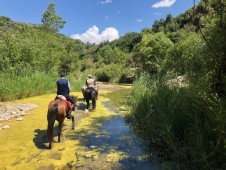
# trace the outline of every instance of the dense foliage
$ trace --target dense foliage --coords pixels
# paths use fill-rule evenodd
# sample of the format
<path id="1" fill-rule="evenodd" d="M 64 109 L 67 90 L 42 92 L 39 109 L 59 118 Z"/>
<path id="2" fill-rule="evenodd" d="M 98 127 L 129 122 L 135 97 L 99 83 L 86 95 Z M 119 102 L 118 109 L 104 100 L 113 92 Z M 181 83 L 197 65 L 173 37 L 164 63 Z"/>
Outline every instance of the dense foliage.
<path id="1" fill-rule="evenodd" d="M 41 25 L 35 25 L 23 23 L 15 23 L 10 19 L 6 17 L 0 17 L 0 43 L 0 63 L 1 81 L 6 83 L 2 83 L 1 91 L 3 91 L 1 94 L 0 101 L 3 101 L 7 99 L 17 98 L 21 98 L 20 95 L 18 97 L 14 91 L 19 86 L 27 87 L 26 83 L 32 84 L 34 80 L 32 77 L 37 74 L 40 75 L 49 76 L 42 80 L 41 77 L 39 78 L 40 82 L 35 85 L 40 84 L 52 83 L 53 77 L 57 80 L 58 74 L 62 69 L 68 73 L 73 71 L 74 75 L 75 74 L 80 71 L 80 62 L 79 57 L 84 46 L 82 43 L 74 41 L 62 35 L 56 34 L 50 31 Z M 24 88 L 25 91 L 20 93 L 24 93 L 28 95 L 21 95 L 24 97 L 29 96 L 33 94 L 41 94 L 46 91 L 32 92 L 38 90 L 35 88 Z M 19 79 L 23 79 L 24 83 L 19 84 L 15 76 Z M 55 83 L 54 86 L 50 86 L 52 91 L 55 89 Z M 10 82 L 11 83 L 10 87 L 5 85 Z M 7 91 L 11 91 L 11 93 L 6 93 Z M 44 82 L 43 81 L 49 80 L 50 81 Z M 28 92 L 25 90 L 31 90 Z M 13 97 L 8 95 L 13 95 Z"/>
<path id="2" fill-rule="evenodd" d="M 226 84 L 225 80 L 226 72 L 225 54 L 226 30 L 226 2 L 219 0 L 202 0 L 197 6 L 174 18 L 170 14 L 164 19 L 157 21 L 153 24 L 152 32 L 148 31 L 144 31 L 143 39 L 139 45 L 141 45 L 134 57 L 145 64 L 153 63 L 159 66 L 154 73 L 144 68 L 150 69 L 154 66 L 141 67 L 149 73 L 141 74 L 140 78 L 134 83 L 130 101 L 131 111 L 127 116 L 127 120 L 134 128 L 138 132 L 144 135 L 150 143 L 151 147 L 153 146 L 167 158 L 179 163 L 178 169 L 226 169 L 226 145 L 225 141 L 226 105 Z M 154 58 L 148 57 L 153 55 L 152 49 L 155 45 L 149 45 L 148 41 L 152 41 L 152 37 L 162 33 L 174 43 L 169 45 L 162 45 L 165 49 L 164 54 L 160 53 Z M 177 77 L 182 75 L 183 81 L 179 83 Z M 161 39 L 161 44 L 166 43 L 166 39 Z M 153 41 L 157 44 L 159 38 Z M 140 58 L 140 54 L 146 54 L 141 57 L 143 61 Z M 141 44 L 144 40 L 147 44 Z M 156 54 L 159 51 L 155 50 Z"/>

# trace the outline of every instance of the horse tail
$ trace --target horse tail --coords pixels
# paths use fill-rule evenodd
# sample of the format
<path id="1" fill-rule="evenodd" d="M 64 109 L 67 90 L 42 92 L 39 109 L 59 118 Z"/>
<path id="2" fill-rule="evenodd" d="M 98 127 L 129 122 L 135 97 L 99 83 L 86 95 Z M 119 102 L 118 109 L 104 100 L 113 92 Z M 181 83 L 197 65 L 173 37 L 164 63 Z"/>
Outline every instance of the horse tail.
<path id="1" fill-rule="evenodd" d="M 54 126 L 56 115 L 56 114 L 58 111 L 58 104 L 54 104 L 52 108 L 49 113 L 48 118 L 48 124 L 47 133 L 49 141 L 49 147 L 51 150 L 52 146 L 52 143 L 54 130 Z"/>
<path id="2" fill-rule="evenodd" d="M 91 88 L 91 93 L 90 91 L 91 95 L 92 105 L 92 109 L 95 110 L 96 108 L 96 95 L 97 97 L 96 90 L 93 88 Z"/>
<path id="3" fill-rule="evenodd" d="M 90 92 L 91 94 L 91 98 L 92 100 L 96 99 L 96 90 L 93 88 L 92 87 Z"/>

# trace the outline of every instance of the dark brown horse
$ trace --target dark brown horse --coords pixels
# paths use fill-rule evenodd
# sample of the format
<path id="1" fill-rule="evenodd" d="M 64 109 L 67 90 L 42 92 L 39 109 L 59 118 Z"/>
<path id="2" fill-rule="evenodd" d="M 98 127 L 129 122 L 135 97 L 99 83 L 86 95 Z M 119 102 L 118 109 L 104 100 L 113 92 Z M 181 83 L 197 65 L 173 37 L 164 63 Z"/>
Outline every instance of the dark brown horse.
<path id="1" fill-rule="evenodd" d="M 90 110 L 95 110 L 96 108 L 96 101 L 97 93 L 95 89 L 91 87 L 92 88 L 87 88 L 87 89 L 83 91 L 84 97 L 87 104 L 87 109 L 91 108 L 90 107 L 90 99 L 92 102 L 92 109 Z"/>
<path id="2" fill-rule="evenodd" d="M 59 124 L 58 129 L 58 142 L 60 142 L 60 136 L 62 131 L 63 123 L 67 113 L 69 110 L 68 106 L 66 102 L 60 99 L 56 99 L 52 101 L 51 101 L 48 106 L 47 119 L 48 123 L 47 132 L 49 143 L 49 149 L 53 148 L 52 147 L 54 132 L 54 126 L 55 120 L 57 120 Z M 71 115 L 72 123 L 72 129 L 74 129 L 74 117 L 75 116 Z M 78 96 L 71 96 L 74 101 L 76 102 Z"/>

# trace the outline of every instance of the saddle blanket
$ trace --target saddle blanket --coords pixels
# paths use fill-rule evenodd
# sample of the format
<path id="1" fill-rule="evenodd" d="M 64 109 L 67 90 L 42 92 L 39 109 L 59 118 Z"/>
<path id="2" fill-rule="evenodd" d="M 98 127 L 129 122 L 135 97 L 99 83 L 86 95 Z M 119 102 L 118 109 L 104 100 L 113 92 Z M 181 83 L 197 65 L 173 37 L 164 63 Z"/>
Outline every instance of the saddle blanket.
<path id="1" fill-rule="evenodd" d="M 71 110 L 72 109 L 72 105 L 70 101 L 67 100 L 65 96 L 61 95 L 57 95 L 57 99 L 58 98 L 66 103 L 69 109 Z"/>

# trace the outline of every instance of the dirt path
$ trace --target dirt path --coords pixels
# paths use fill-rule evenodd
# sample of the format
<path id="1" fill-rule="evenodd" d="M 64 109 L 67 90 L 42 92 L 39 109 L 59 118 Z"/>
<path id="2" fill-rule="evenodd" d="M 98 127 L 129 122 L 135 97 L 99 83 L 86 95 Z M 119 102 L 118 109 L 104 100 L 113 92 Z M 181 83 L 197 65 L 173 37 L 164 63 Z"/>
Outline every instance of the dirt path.
<path id="1" fill-rule="evenodd" d="M 106 84 L 100 84 L 100 95 L 97 104 L 97 108 L 95 112 L 84 113 L 85 104 L 82 100 L 81 93 L 76 92 L 71 94 L 79 96 L 78 107 L 74 114 L 76 125 L 75 130 L 71 130 L 71 124 L 70 120 L 65 120 L 65 125 L 63 129 L 63 142 L 59 143 L 55 143 L 52 150 L 47 149 L 48 144 L 47 142 L 46 131 L 47 123 L 46 119 L 47 105 L 55 96 L 55 94 L 44 95 L 25 99 L 14 102 L 17 103 L 23 104 L 30 103 L 38 106 L 30 112 L 31 114 L 24 116 L 22 121 L 15 121 L 15 119 L 11 119 L 7 121 L 1 121 L 0 123 L 4 124 L 7 123 L 10 128 L 6 129 L 0 131 L 1 140 L 0 141 L 0 169 L 27 169 L 31 170 L 36 169 L 44 170 L 55 169 L 110 169 L 117 166 L 117 162 L 125 156 L 127 156 L 115 150 L 105 155 L 100 154 L 103 147 L 89 146 L 89 150 L 84 143 L 88 141 L 82 141 L 80 137 L 92 136 L 94 134 L 101 137 L 109 135 L 99 131 L 103 121 L 110 119 L 115 114 L 104 107 L 102 103 L 109 100 L 103 96 L 110 91 L 115 89 L 122 88 L 121 86 L 114 86 Z M 84 164 L 88 164 L 85 167 Z"/>

